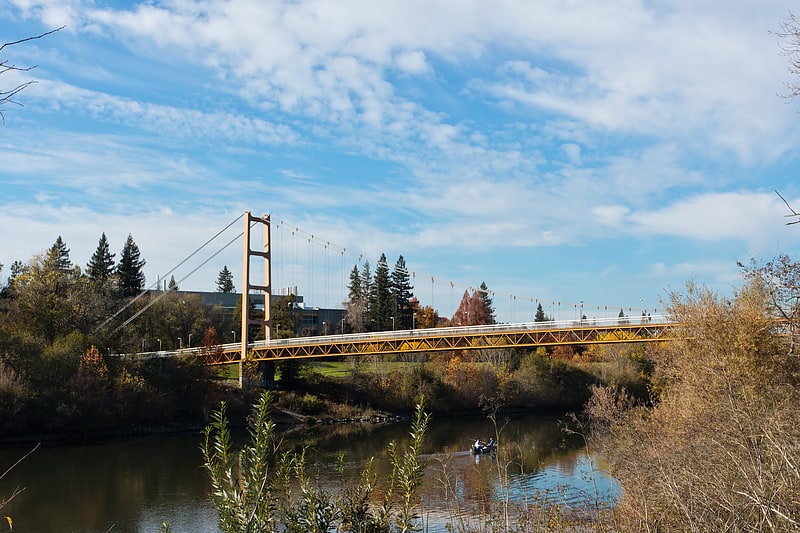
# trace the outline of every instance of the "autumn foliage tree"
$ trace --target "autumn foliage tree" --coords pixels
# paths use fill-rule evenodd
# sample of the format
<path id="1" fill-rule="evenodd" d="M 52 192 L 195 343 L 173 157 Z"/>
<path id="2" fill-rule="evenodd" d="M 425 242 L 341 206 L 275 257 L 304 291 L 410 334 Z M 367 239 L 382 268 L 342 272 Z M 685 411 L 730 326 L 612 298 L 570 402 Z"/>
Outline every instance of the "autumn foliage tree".
<path id="1" fill-rule="evenodd" d="M 617 406 L 628 404 L 625 394 L 595 394 L 589 410 L 608 430 L 599 441 L 604 445 L 613 475 L 621 482 L 624 496 L 618 507 L 618 531 L 795 531 L 800 510 L 800 424 L 800 362 L 789 339 L 777 329 L 770 290 L 759 277 L 751 277 L 732 299 L 724 298 L 703 287 L 690 284 L 685 294 L 672 294 L 669 312 L 679 324 L 674 339 L 654 352 L 654 406 L 618 410 Z"/>
<path id="2" fill-rule="evenodd" d="M 451 321 L 453 326 L 484 325 L 490 325 L 495 323 L 494 311 L 492 301 L 485 283 L 482 283 L 480 290 L 465 290 L 460 303 L 453 316 Z"/>

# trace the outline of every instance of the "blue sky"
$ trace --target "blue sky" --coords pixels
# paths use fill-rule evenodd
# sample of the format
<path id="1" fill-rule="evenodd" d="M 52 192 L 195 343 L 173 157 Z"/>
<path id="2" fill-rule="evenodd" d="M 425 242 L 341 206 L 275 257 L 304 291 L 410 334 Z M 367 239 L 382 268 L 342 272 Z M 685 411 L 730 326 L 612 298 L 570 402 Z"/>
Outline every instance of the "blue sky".
<path id="1" fill-rule="evenodd" d="M 796 252 L 800 228 L 785 225 L 787 209 L 773 191 L 777 189 L 799 209 L 800 103 L 781 97 L 792 78 L 775 33 L 795 5 L 787 1 L 549 1 L 352 1 L 184 0 L 135 2 L 107 0 L 0 0 L 0 41 L 9 42 L 66 25 L 59 33 L 2 50 L 0 60 L 38 68 L 26 74 L 8 72 L 0 76 L 2 89 L 32 78 L 36 82 L 5 107 L 0 133 L 0 278 L 14 260 L 28 260 L 63 236 L 77 265 L 85 265 L 104 231 L 117 254 L 129 232 L 141 249 L 149 286 L 245 210 L 273 217 L 273 287 L 296 286 L 311 305 L 336 306 L 346 295 L 347 276 L 355 263 L 386 255 L 391 266 L 403 254 L 421 302 L 451 316 L 465 289 L 485 282 L 493 293 L 499 321 L 529 321 L 538 302 L 559 318 L 574 318 L 581 301 L 587 316 L 617 315 L 619 308 L 661 310 L 664 297 L 692 280 L 728 294 L 740 284 L 736 262 Z M 226 248 L 190 277 L 183 278 L 242 229 L 239 224 L 174 273 L 182 289 L 213 290 L 218 271 L 226 264 L 241 289 L 241 243 Z"/>

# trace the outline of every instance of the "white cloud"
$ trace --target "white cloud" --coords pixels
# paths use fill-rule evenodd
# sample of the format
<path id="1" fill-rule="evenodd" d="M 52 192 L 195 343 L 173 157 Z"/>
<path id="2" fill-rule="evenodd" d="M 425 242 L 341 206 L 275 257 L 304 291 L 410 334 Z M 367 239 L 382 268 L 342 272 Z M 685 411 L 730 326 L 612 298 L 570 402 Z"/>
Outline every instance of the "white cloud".
<path id="1" fill-rule="evenodd" d="M 26 93 L 26 98 L 32 100 L 38 97 L 41 105 L 45 105 L 56 111 L 69 111 L 77 113 L 88 113 L 98 119 L 123 123 L 174 138 L 192 138 L 217 142 L 223 140 L 227 143 L 241 142 L 272 145 L 291 144 L 297 141 L 297 135 L 286 125 L 272 123 L 264 119 L 247 117 L 237 113 L 228 113 L 220 110 L 209 112 L 188 108 L 179 108 L 139 101 L 81 88 L 57 81 L 42 80 L 38 84 L 31 86 Z"/>
<path id="2" fill-rule="evenodd" d="M 630 215 L 630 221 L 637 225 L 636 232 L 654 235 L 666 235 L 706 241 L 737 240 L 753 244 L 768 243 L 774 234 L 782 228 L 784 207 L 775 194 L 762 193 L 730 192 L 732 193 L 709 193 L 686 198 L 661 209 L 637 211 Z"/>
<path id="3" fill-rule="evenodd" d="M 7 205 L 26 220 L 12 205 L 39 198 L 65 231 L 78 218 L 72 242 L 86 238 L 93 247 L 102 215 L 125 208 L 131 218 L 108 219 L 116 223 L 142 225 L 142 247 L 164 255 L 178 246 L 171 236 L 164 248 L 157 242 L 164 224 L 199 224 L 194 230 L 212 230 L 191 212 L 209 210 L 211 222 L 254 205 L 282 206 L 317 233 L 335 232 L 348 247 L 363 247 L 374 257 L 390 242 L 426 249 L 523 248 L 573 244 L 640 243 L 654 237 L 669 237 L 676 247 L 703 242 L 712 254 L 722 242 L 768 249 L 785 210 L 768 191 L 784 182 L 797 161 L 792 152 L 800 140 L 797 118 L 777 96 L 787 67 L 768 31 L 787 13 L 783 0 L 749 3 L 673 1 L 663 2 L 462 1 L 406 1 L 367 3 L 361 1 L 177 0 L 123 4 L 100 1 L 13 0 L 14 16 L 69 24 L 70 39 L 57 43 L 59 64 L 42 72 L 41 83 L 30 89 L 15 138 L 2 142 L 3 182 L 25 191 Z M 52 227 L 41 226 L 40 242 L 53 242 Z M 683 275 L 672 259 L 666 275 Z"/>
<path id="4" fill-rule="evenodd" d="M 592 209 L 592 211 L 598 223 L 615 228 L 622 229 L 626 216 L 630 211 L 627 207 L 621 206 L 598 206 Z"/>
<path id="5" fill-rule="evenodd" d="M 395 58 L 395 63 L 398 69 L 407 74 L 422 74 L 427 72 L 430 70 L 430 66 L 427 61 L 425 55 L 422 51 L 409 51 L 398 54 Z"/>

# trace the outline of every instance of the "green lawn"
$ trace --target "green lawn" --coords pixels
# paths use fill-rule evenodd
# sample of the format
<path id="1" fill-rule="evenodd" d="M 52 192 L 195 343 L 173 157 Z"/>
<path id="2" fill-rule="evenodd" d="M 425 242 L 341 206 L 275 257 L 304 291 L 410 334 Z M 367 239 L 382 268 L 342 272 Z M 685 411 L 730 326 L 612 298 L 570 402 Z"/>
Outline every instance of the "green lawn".
<path id="1" fill-rule="evenodd" d="M 352 361 L 340 361 L 318 360 L 309 363 L 309 367 L 314 371 L 326 377 L 345 377 L 351 375 L 356 368 L 363 373 L 374 373 L 387 374 L 396 371 L 402 372 L 410 370 L 420 363 L 413 362 L 387 361 L 371 361 L 369 357 L 365 357 L 356 364 Z"/>

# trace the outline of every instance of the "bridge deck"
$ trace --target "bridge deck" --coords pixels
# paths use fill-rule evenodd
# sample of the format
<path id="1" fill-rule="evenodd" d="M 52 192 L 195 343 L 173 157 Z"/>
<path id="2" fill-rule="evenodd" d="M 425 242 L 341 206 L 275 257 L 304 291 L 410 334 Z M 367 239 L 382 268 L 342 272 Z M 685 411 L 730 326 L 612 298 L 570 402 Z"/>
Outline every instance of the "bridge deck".
<path id="1" fill-rule="evenodd" d="M 666 316 L 539 322 L 406 330 L 353 334 L 306 337 L 253 342 L 248 345 L 248 360 L 273 360 L 297 358 L 311 358 L 459 350 L 567 345 L 604 344 L 634 342 L 648 342 L 669 340 L 676 325 Z M 208 364 L 224 364 L 241 361 L 241 344 L 232 343 L 210 348 L 193 348 L 167 352 L 153 352 L 138 355 L 142 357 L 166 357 L 192 353 L 205 358 Z"/>

